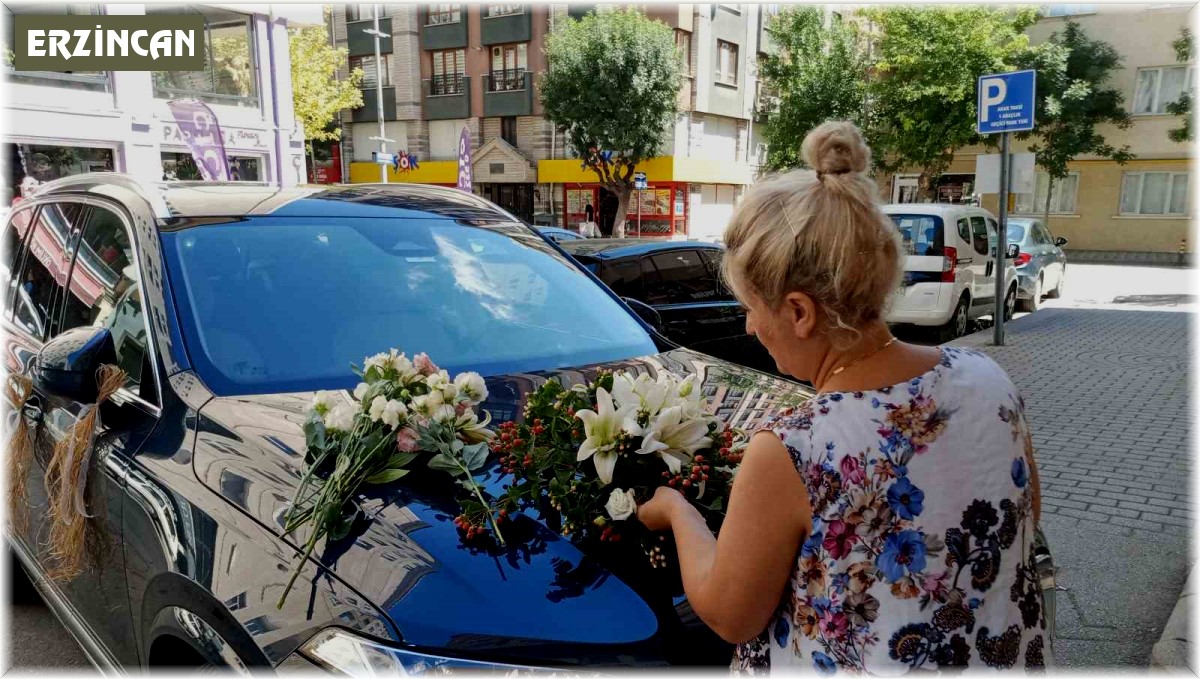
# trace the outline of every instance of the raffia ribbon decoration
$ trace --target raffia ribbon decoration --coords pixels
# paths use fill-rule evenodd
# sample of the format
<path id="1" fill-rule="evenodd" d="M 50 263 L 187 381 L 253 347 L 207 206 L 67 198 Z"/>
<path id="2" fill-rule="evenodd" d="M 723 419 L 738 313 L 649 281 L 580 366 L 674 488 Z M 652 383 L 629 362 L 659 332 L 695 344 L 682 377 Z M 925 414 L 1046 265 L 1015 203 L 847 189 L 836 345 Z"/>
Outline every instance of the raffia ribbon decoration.
<path id="1" fill-rule="evenodd" d="M 25 405 L 33 391 L 32 382 L 29 377 L 19 373 L 9 374 L 6 384 L 6 396 L 13 410 L 9 413 L 6 424 L 8 434 L 7 447 L 9 457 L 8 484 L 9 515 L 12 528 L 16 532 L 23 532 L 27 526 L 28 514 L 27 494 L 25 484 L 33 456 L 34 449 L 32 435 L 23 413 Z"/>
<path id="2" fill-rule="evenodd" d="M 70 580 L 80 574 L 83 569 L 88 514 L 85 495 L 89 464 L 93 453 L 100 406 L 125 384 L 127 374 L 117 366 L 103 365 L 97 371 L 98 395 L 95 403 L 85 406 L 67 436 L 63 437 L 56 445 L 46 471 L 47 492 L 51 525 L 49 541 L 50 553 L 58 563 L 47 575 L 54 581 Z"/>

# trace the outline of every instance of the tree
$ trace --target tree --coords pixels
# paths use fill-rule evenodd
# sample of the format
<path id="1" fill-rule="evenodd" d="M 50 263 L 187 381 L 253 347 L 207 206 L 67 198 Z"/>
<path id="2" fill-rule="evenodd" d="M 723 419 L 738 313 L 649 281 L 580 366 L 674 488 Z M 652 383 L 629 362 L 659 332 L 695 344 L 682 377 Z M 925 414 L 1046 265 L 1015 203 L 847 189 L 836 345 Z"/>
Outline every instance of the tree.
<path id="1" fill-rule="evenodd" d="M 289 43 L 294 109 L 296 118 L 303 126 L 306 142 L 306 149 L 312 163 L 313 153 L 312 142 L 336 140 L 341 137 L 341 128 L 334 124 L 339 110 L 355 108 L 364 105 L 360 87 L 363 76 L 362 70 L 356 67 L 344 81 L 337 78 L 337 71 L 347 60 L 347 50 L 330 46 L 324 26 L 311 26 L 291 31 Z"/>
<path id="2" fill-rule="evenodd" d="M 874 124 L 870 137 L 875 150 L 876 166 L 888 172 L 910 167 L 920 169 L 919 196 L 928 199 L 932 194 L 934 181 L 947 169 L 958 149 L 980 140 L 975 130 L 977 77 L 983 74 L 1007 71 L 1028 48 L 1028 38 L 1021 32 L 1036 20 L 1036 10 L 1025 8 L 994 9 L 986 6 L 947 6 L 927 7 L 892 5 L 861 9 L 861 15 L 875 22 L 879 36 L 874 45 L 873 74 L 868 86 Z"/>
<path id="3" fill-rule="evenodd" d="M 634 10 L 591 12 L 580 20 L 571 20 L 547 37 L 546 47 L 549 69 L 540 82 L 540 96 L 546 116 L 564 131 L 569 144 L 581 158 L 583 165 L 595 172 L 602 187 L 615 194 L 619 202 L 613 232 L 618 237 L 624 237 L 625 217 L 633 187 L 633 176 L 639 163 L 658 154 L 666 132 L 679 117 L 678 95 L 685 66 L 671 28 Z"/>
<path id="4" fill-rule="evenodd" d="M 764 88 L 778 98 L 769 111 L 763 134 L 769 148 L 765 167 L 772 172 L 801 166 L 800 142 L 811 130 L 830 119 L 845 119 L 853 121 L 861 128 L 867 128 L 864 103 L 867 63 L 854 25 L 835 20 L 826 28 L 822 9 L 811 6 L 799 6 L 786 9 L 771 19 L 767 31 L 778 50 L 759 60 L 759 75 Z"/>
<path id="5" fill-rule="evenodd" d="M 1063 31 L 1054 33 L 1038 50 L 1029 52 L 1022 60 L 1022 67 L 1037 69 L 1036 130 L 1016 134 L 1018 140 L 1035 139 L 1028 149 L 1035 154 L 1035 162 L 1049 175 L 1044 207 L 1044 219 L 1048 221 L 1054 183 L 1068 177 L 1068 164 L 1079 155 L 1094 155 L 1123 164 L 1133 157 L 1128 146 L 1117 148 L 1108 143 L 1096 127 L 1108 122 L 1120 129 L 1128 129 L 1132 124 L 1131 115 L 1125 110 L 1123 94 L 1119 90 L 1105 87 L 1112 75 L 1121 68 L 1121 56 L 1113 46 L 1105 42 L 1090 39 L 1077 22 L 1068 21 Z"/>
<path id="6" fill-rule="evenodd" d="M 1191 111 L 1193 92 L 1190 87 L 1180 95 L 1178 100 L 1166 105 L 1165 109 L 1169 113 L 1183 118 L 1181 127 L 1168 132 L 1169 138 L 1173 141 L 1182 143 L 1194 141 L 1194 131 Z M 1193 37 L 1189 28 L 1182 28 L 1180 37 L 1172 43 L 1178 62 L 1184 62 L 1191 61 L 1193 54 Z"/>

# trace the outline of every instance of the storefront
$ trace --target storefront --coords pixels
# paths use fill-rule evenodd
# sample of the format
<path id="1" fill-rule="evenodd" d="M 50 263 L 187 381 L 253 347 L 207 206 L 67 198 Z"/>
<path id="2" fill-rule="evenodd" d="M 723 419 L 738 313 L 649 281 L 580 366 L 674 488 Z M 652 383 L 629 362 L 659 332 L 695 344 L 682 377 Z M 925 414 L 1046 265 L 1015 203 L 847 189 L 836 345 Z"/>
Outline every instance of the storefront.
<path id="1" fill-rule="evenodd" d="M 632 192 L 626 214 L 626 235 L 638 237 L 662 237 L 685 236 L 688 232 L 688 184 L 675 182 L 659 182 L 648 185 L 648 189 Z M 587 219 L 587 206 L 592 205 L 592 219 L 606 232 L 610 231 L 613 220 L 609 210 L 615 210 L 615 197 L 598 185 L 574 185 L 563 185 L 563 197 L 565 228 L 578 231 L 581 223 Z"/>
<path id="2" fill-rule="evenodd" d="M 267 158 L 269 154 L 268 140 L 272 136 L 268 131 L 242 128 L 222 127 L 222 131 L 231 181 L 270 182 Z M 201 176 L 179 127 L 175 122 L 164 122 L 162 126 L 161 148 L 162 180 L 201 180 Z"/>
<path id="3" fill-rule="evenodd" d="M 117 169 L 117 145 L 92 145 L 84 146 L 37 143 L 2 143 L 4 167 L 3 205 L 10 205 L 15 199 L 27 197 L 42 183 L 67 176 L 96 171 L 113 171 Z"/>

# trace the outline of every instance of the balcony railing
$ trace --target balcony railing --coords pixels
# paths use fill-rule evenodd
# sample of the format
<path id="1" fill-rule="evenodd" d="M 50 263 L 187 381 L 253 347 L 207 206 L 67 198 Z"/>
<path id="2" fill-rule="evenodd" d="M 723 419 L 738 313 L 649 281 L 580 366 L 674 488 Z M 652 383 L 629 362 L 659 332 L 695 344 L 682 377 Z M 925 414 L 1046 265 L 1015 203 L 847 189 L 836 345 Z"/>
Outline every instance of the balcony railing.
<path id="1" fill-rule="evenodd" d="M 526 87 L 526 69 L 508 69 L 492 71 L 485 81 L 488 92 L 503 92 L 524 90 Z"/>
<path id="2" fill-rule="evenodd" d="M 430 90 L 429 94 L 432 96 L 442 96 L 459 95 L 464 94 L 466 80 L 464 74 L 447 74 L 445 75 L 434 75 L 430 80 Z"/>

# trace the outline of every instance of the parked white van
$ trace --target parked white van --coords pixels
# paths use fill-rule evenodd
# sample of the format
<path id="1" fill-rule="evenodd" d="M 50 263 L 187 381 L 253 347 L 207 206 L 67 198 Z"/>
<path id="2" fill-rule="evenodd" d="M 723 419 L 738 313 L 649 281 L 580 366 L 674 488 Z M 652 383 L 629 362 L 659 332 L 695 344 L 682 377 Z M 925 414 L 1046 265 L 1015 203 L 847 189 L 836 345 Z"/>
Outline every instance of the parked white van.
<path id="1" fill-rule="evenodd" d="M 891 217 L 902 235 L 906 257 L 904 279 L 892 300 L 885 318 L 890 323 L 939 327 L 939 340 L 945 342 L 965 334 L 970 320 L 994 314 L 995 286 L 995 248 L 998 241 L 998 221 L 987 210 L 969 205 L 904 203 L 884 205 L 882 210 Z M 1005 290 L 1004 305 L 1006 319 L 1012 317 L 1017 295 L 1017 277 L 1013 262 L 1016 254 L 1010 245 L 1004 267 Z"/>

